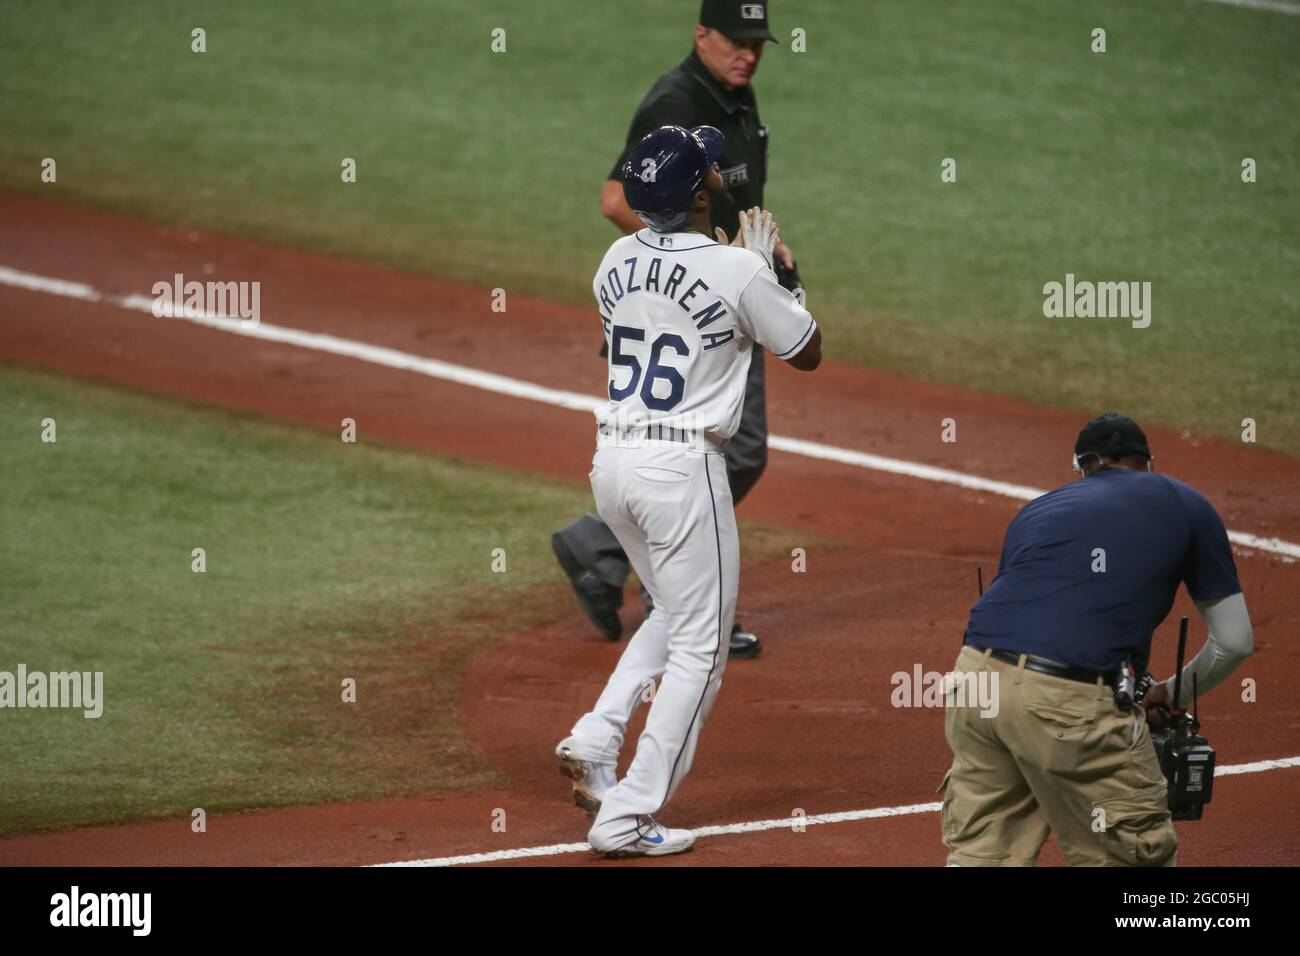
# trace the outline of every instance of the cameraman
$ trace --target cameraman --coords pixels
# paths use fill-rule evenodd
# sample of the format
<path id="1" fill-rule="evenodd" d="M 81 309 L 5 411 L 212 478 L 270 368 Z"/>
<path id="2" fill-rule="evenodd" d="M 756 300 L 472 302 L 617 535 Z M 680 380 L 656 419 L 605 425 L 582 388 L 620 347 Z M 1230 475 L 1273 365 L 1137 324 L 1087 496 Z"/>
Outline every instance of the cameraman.
<path id="1" fill-rule="evenodd" d="M 1206 621 L 1209 639 L 1184 670 L 1181 704 L 1190 702 L 1193 673 L 1203 693 L 1224 680 L 1253 649 L 1252 630 L 1223 522 L 1207 500 L 1185 484 L 1151 472 L 1152 457 L 1144 434 L 1131 419 L 1111 413 L 1089 422 L 1078 436 L 1073 464 L 1080 479 L 1036 499 L 1023 508 L 1006 530 L 998 576 L 973 608 L 955 671 L 997 682 L 999 708 L 986 718 L 977 707 L 947 707 L 945 732 L 955 759 L 943 783 L 942 829 L 950 866 L 1032 866 L 1049 834 L 1054 831 L 1070 865 L 1174 865 L 1177 847 L 1166 787 L 1142 709 L 1117 702 L 1115 688 L 1123 664 L 1140 674 L 1146 669 L 1152 633 L 1168 613 L 1182 581 Z M 1173 678 L 1147 692 L 1146 706 L 1169 705 Z"/>

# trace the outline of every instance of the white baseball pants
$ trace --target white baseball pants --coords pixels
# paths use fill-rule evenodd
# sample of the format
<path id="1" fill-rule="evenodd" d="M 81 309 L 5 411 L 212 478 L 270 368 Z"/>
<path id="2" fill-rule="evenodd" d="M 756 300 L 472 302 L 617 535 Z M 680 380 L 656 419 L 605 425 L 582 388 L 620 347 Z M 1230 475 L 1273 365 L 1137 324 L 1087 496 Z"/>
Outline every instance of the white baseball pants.
<path id="1" fill-rule="evenodd" d="M 581 718 L 572 730 L 576 754 L 590 760 L 616 761 L 632 711 L 660 678 L 628 775 L 606 793 L 588 839 L 596 850 L 609 851 L 637 839 L 641 816 L 657 813 L 669 800 L 691 767 L 699 734 L 721 686 L 738 591 L 739 559 L 738 536 L 724 458 L 715 451 L 705 452 L 674 441 L 650 441 L 637 445 L 605 445 L 597 449 L 590 478 L 599 514 L 615 534 L 653 600 L 654 611 L 632 637 L 592 711 Z"/>

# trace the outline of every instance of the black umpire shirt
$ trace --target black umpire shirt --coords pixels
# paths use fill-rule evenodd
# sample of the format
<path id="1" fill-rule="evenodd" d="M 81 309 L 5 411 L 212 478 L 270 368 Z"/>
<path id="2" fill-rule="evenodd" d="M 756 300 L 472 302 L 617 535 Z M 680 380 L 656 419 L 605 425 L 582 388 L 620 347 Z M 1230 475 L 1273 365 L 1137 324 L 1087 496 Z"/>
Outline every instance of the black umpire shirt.
<path id="1" fill-rule="evenodd" d="M 608 178 L 621 182 L 623 166 L 636 143 L 648 133 L 664 125 L 675 125 L 690 128 L 703 125 L 717 127 L 726 138 L 726 148 L 717 164 L 735 204 L 729 208 L 714 208 L 711 226 L 721 227 L 732 237 L 738 230 L 738 212 L 763 204 L 763 188 L 766 180 L 768 129 L 759 120 L 756 99 L 751 85 L 730 90 L 712 75 L 693 50 L 677 67 L 660 77 L 641 103 L 633 118 L 624 149 Z"/>

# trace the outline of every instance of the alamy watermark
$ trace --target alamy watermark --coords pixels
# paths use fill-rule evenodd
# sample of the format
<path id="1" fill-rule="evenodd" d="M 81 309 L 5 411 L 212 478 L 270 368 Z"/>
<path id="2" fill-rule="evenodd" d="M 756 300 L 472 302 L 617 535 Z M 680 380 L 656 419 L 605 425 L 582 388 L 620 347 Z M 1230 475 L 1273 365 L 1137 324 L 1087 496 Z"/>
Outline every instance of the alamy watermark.
<path id="1" fill-rule="evenodd" d="M 238 319 L 246 326 L 256 326 L 260 321 L 260 281 L 185 281 L 183 274 L 175 273 L 171 282 L 161 281 L 154 283 L 151 290 L 155 297 L 152 306 L 153 316 L 160 318 L 168 317 Z"/>
<path id="2" fill-rule="evenodd" d="M 16 672 L 0 671 L 0 709 L 7 708 L 59 708 L 82 709 L 84 718 L 97 719 L 102 715 L 104 702 L 103 684 L 104 678 L 103 672 L 28 672 L 26 665 L 19 663 Z"/>
<path id="3" fill-rule="evenodd" d="M 52 927 L 116 927 L 129 928 L 134 936 L 148 936 L 151 931 L 152 894 L 148 892 L 97 893 L 83 892 L 79 886 L 74 884 L 67 893 L 56 893 L 50 897 L 51 910 L 49 921 Z"/>
<path id="4" fill-rule="evenodd" d="M 639 445 L 647 441 L 668 441 L 687 445 L 701 442 L 722 442 L 714 433 L 700 426 L 697 414 L 693 412 L 675 413 L 670 416 L 654 415 L 635 405 L 618 405 L 599 414 L 597 428 L 602 444 L 618 447 L 630 447 Z"/>
<path id="5" fill-rule="evenodd" d="M 1151 282 L 1108 282 L 1076 281 L 1073 273 L 1067 273 L 1064 283 L 1053 281 L 1044 284 L 1042 291 L 1044 297 L 1043 314 L 1049 318 L 1129 318 L 1133 328 L 1146 329 L 1151 323 Z"/>
<path id="6" fill-rule="evenodd" d="M 924 671 L 921 663 L 915 663 L 911 672 L 899 671 L 891 675 L 891 705 L 896 708 L 978 707 L 983 718 L 997 717 L 1000 709 L 999 688 L 999 672 L 990 670 L 940 673 L 936 671 Z"/>

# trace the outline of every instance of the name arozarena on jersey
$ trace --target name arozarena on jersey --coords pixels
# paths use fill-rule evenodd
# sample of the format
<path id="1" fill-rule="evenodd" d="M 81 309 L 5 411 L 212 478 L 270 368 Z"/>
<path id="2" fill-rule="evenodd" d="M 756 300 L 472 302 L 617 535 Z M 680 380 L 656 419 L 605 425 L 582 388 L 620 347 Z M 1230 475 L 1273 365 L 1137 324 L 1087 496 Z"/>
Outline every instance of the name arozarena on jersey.
<path id="1" fill-rule="evenodd" d="M 599 285 L 597 297 L 602 306 L 601 317 L 608 333 L 615 306 L 624 296 L 644 291 L 654 292 L 675 301 L 691 318 L 703 341 L 702 348 L 707 351 L 721 346 L 736 337 L 734 328 L 710 332 L 704 330 L 729 314 L 722 298 L 717 298 L 692 313 L 693 303 L 699 293 L 708 293 L 711 287 L 704 279 L 692 276 L 691 272 L 681 261 L 673 261 L 664 276 L 665 258 L 658 255 L 634 255 L 624 259 L 621 265 L 608 269 Z M 670 251 L 676 237 L 672 235 L 653 236 L 657 245 Z M 717 244 L 707 241 L 703 245 L 686 248 L 691 251 Z M 644 246 L 654 248 L 638 233 L 636 239 Z M 762 264 L 756 255 L 756 265 Z"/>

